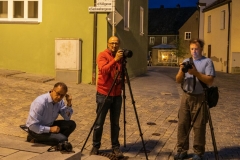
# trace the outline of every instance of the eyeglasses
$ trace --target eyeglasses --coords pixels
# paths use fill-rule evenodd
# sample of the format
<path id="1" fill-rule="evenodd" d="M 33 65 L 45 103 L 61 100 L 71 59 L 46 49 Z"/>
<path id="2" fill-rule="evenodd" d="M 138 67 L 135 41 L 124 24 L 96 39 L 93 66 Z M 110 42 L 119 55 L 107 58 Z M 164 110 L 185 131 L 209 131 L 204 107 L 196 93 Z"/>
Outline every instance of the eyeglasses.
<path id="1" fill-rule="evenodd" d="M 119 45 L 119 43 L 113 42 L 109 43 L 111 45 L 117 45 L 115 46 Z"/>
<path id="2" fill-rule="evenodd" d="M 54 90 L 52 91 L 55 91 L 56 95 L 62 97 L 63 97 L 67 94 L 62 94 L 57 92 Z"/>

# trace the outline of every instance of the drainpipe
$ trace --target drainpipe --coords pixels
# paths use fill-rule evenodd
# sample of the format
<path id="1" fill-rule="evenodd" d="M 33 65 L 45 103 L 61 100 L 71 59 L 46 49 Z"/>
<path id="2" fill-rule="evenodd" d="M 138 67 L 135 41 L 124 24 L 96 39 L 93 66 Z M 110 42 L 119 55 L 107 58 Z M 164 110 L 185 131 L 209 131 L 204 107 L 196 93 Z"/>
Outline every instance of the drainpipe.
<path id="1" fill-rule="evenodd" d="M 96 54 L 97 38 L 97 12 L 94 12 L 94 16 L 93 31 L 93 60 L 92 65 L 93 63 L 92 68 L 92 85 L 96 85 Z M 94 0 L 94 6 L 96 6 L 96 0 Z"/>
<path id="2" fill-rule="evenodd" d="M 230 5 L 231 1 L 229 1 L 228 4 L 228 16 L 229 14 L 228 19 L 228 36 L 227 43 L 228 41 L 227 48 L 227 60 L 226 73 L 229 73 L 229 50 L 230 46 L 229 48 L 230 42 L 230 32 L 231 18 L 231 14 Z"/>

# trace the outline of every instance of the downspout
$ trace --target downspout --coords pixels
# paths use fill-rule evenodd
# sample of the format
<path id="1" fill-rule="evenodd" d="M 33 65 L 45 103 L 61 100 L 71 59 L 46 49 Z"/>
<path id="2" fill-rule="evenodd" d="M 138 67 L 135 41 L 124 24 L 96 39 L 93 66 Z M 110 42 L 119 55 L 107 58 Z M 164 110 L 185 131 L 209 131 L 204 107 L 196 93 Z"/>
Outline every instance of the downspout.
<path id="1" fill-rule="evenodd" d="M 228 16 L 229 14 L 228 19 L 228 36 L 227 43 L 228 41 L 227 48 L 227 60 L 226 73 L 229 73 L 229 50 L 230 46 L 229 48 L 230 42 L 230 30 L 231 20 L 231 16 L 230 5 L 231 1 L 229 1 L 228 4 Z"/>
<path id="2" fill-rule="evenodd" d="M 92 85 L 96 85 L 96 56 L 97 52 L 96 54 L 97 39 L 97 12 L 94 12 L 94 16 L 93 29 L 93 55 L 92 70 Z M 94 0 L 94 6 L 96 6 L 96 0 Z"/>

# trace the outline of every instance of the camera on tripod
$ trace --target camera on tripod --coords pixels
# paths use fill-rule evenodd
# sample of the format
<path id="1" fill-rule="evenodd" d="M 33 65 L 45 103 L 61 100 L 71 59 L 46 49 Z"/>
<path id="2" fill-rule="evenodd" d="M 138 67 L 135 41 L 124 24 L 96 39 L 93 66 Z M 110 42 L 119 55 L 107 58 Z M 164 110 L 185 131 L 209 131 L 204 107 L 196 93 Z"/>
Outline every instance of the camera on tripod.
<path id="1" fill-rule="evenodd" d="M 182 69 L 183 72 L 186 73 L 188 72 L 188 69 L 192 69 L 192 65 L 194 64 L 188 61 L 184 62 L 182 64 L 184 67 Z"/>
<path id="2" fill-rule="evenodd" d="M 123 53 L 123 57 L 126 58 L 131 58 L 133 54 L 134 53 L 130 50 L 126 49 L 122 49 Z"/>

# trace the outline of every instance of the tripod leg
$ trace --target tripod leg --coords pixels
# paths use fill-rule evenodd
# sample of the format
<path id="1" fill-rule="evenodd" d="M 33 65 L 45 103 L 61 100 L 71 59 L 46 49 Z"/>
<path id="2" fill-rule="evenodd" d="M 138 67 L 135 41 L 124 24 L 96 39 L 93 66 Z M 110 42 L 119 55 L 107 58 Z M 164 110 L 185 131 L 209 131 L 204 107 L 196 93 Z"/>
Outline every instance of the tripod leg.
<path id="1" fill-rule="evenodd" d="M 125 73 L 127 82 L 129 89 L 132 102 L 136 118 L 140 134 L 140 135 L 142 142 L 142 143 L 144 150 L 146 158 L 146 160 L 148 160 L 148 156 L 146 150 L 143 138 L 143 136 L 140 125 L 138 117 L 136 108 L 135 103 L 133 96 L 131 87 L 129 78 L 126 67 L 125 69 Z"/>
<path id="2" fill-rule="evenodd" d="M 219 160 L 218 152 L 215 139 L 214 131 L 212 122 L 211 117 L 210 110 L 208 106 L 207 107 L 209 118 L 209 123 L 211 134 L 213 147 L 214 149 L 215 159 L 218 160 Z"/>

